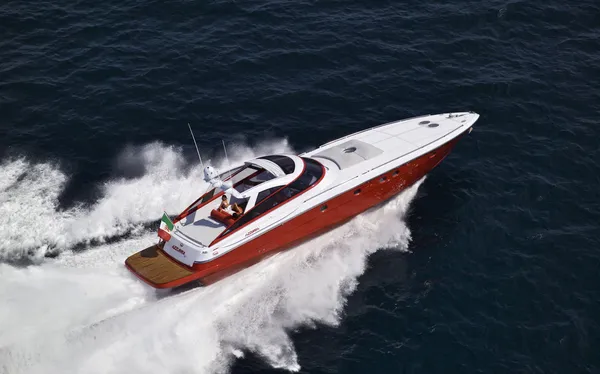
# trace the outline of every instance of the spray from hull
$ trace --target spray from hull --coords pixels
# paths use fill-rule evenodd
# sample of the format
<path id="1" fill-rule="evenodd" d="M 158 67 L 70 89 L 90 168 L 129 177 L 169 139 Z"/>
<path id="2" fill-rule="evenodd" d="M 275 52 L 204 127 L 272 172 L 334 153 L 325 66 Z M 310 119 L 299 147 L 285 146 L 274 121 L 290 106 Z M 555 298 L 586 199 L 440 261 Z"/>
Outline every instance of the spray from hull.
<path id="1" fill-rule="evenodd" d="M 96 232 L 84 226 L 76 240 L 66 235 L 64 249 L 57 259 L 43 259 L 39 266 L 21 267 L 0 263 L 0 298 L 6 301 L 0 309 L 0 373 L 153 373 L 176 372 L 203 373 L 227 372 L 233 361 L 248 351 L 256 353 L 273 367 L 296 371 L 301 368 L 294 345 L 288 334 L 290 330 L 319 323 L 336 326 L 341 318 L 346 298 L 356 287 L 369 255 L 380 248 L 407 249 L 410 233 L 404 222 L 404 215 L 418 188 L 418 183 L 383 206 L 363 214 L 344 225 L 285 253 L 281 253 L 220 282 L 218 287 L 197 288 L 163 297 L 134 278 L 121 264 L 131 250 L 156 237 L 155 231 L 142 228 L 132 238 L 96 246 L 82 252 L 71 251 L 69 243 L 96 237 Z M 108 183 L 103 197 L 88 211 L 74 210 L 62 216 L 48 207 L 47 219 L 61 219 L 67 228 L 73 216 L 92 211 L 113 211 L 112 220 L 134 225 L 153 216 L 156 212 L 143 210 L 133 213 L 110 205 L 123 204 L 126 199 L 135 200 L 140 188 L 156 188 L 155 193 L 166 186 L 152 187 L 157 179 L 152 173 L 162 169 L 147 165 L 147 173 L 138 179 Z M 151 145 L 141 151 L 169 155 L 172 149 Z M 47 230 L 44 240 L 59 242 Z M 157 211 L 170 202 L 165 200 L 155 206 Z M 60 182 L 50 186 L 60 192 Z M 288 144 L 280 142 L 277 146 L 284 149 Z M 17 195 L 11 201 L 25 201 Z M 104 227 L 114 227 L 105 220 Z M 200 170 L 190 172 L 190 178 Z"/>

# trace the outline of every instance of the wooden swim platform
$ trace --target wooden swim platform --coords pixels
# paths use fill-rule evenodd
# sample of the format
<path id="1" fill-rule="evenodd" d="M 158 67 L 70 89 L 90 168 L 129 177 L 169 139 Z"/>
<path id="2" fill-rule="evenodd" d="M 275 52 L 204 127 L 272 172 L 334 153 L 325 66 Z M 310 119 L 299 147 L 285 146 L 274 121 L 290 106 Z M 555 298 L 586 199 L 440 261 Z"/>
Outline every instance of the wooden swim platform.
<path id="1" fill-rule="evenodd" d="M 157 288 L 163 288 L 168 287 L 174 281 L 184 278 L 193 277 L 194 273 L 191 269 L 178 263 L 163 252 L 157 245 L 153 245 L 127 258 L 125 262 L 126 266 L 141 279 Z"/>

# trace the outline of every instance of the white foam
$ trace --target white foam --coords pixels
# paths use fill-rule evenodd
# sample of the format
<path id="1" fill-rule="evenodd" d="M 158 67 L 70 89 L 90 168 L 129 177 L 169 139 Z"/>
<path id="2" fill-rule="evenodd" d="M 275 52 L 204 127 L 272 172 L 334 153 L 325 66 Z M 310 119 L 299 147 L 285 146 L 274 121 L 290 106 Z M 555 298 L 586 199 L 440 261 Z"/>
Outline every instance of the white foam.
<path id="1" fill-rule="evenodd" d="M 204 373 L 227 372 L 232 362 L 248 351 L 256 352 L 274 367 L 297 371 L 300 367 L 293 343 L 288 334 L 289 330 L 319 322 L 335 326 L 339 323 L 346 298 L 356 287 L 358 277 L 364 272 L 367 256 L 382 247 L 407 248 L 410 233 L 402 217 L 419 186 L 415 186 L 377 210 L 365 213 L 339 228 L 289 251 L 275 256 L 209 287 L 195 289 L 163 298 L 133 277 L 122 265 L 129 254 L 156 240 L 155 233 L 141 230 L 139 236 L 111 244 L 106 244 L 78 253 L 67 250 L 57 259 L 26 268 L 0 264 L 0 367 L 2 373 L 158 373 L 171 372 Z M 154 189 L 151 185 L 156 179 L 141 182 L 156 170 L 149 166 L 144 176 L 132 181 L 111 182 L 114 189 L 108 188 L 103 198 L 91 210 L 110 201 L 126 204 L 125 197 L 135 201 L 139 190 L 127 187 L 132 183 Z M 136 213 L 104 208 L 117 221 L 129 223 L 154 212 L 141 210 Z M 156 206 L 170 203 L 165 199 Z"/>
<path id="2" fill-rule="evenodd" d="M 136 178 L 107 181 L 101 188 L 103 197 L 89 208 L 79 206 L 58 212 L 58 198 L 67 181 L 67 177 L 57 166 L 47 163 L 35 165 L 22 158 L 0 164 L 0 215 L 6 219 L 0 226 L 0 259 L 19 259 L 25 257 L 39 262 L 49 250 L 61 252 L 80 243 L 88 243 L 93 240 L 98 241 L 127 233 L 135 233 L 142 229 L 144 223 L 159 219 L 163 210 L 170 214 L 177 214 L 204 192 L 206 187 L 202 179 L 202 171 L 200 165 L 187 169 L 181 148 L 154 143 L 145 146 L 128 148 L 118 158 L 117 166 L 137 164 L 145 169 L 144 175 Z M 254 150 L 243 144 L 228 144 L 232 165 L 246 159 L 267 153 L 291 152 L 286 141 L 273 141 L 258 145 Z M 226 166 L 224 160 L 220 159 L 213 163 L 219 167 Z"/>

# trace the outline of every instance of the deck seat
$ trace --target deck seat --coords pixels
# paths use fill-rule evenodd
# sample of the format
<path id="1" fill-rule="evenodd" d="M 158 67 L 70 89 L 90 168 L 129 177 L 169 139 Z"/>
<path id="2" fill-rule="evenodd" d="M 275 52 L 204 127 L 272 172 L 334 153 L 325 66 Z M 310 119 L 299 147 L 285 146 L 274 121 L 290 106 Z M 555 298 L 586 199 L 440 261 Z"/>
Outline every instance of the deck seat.
<path id="1" fill-rule="evenodd" d="M 232 216 L 232 215 L 226 212 L 213 209 L 211 212 L 210 217 L 228 226 L 234 223 L 236 221 L 235 220 Z"/>

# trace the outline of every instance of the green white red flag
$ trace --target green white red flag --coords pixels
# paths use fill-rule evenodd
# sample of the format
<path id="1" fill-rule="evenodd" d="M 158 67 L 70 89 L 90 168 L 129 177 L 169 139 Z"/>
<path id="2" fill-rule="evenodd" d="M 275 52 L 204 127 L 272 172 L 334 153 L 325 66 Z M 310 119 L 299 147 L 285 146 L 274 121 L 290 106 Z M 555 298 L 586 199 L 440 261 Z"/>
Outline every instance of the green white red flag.
<path id="1" fill-rule="evenodd" d="M 164 213 L 161 220 L 160 226 L 158 230 L 158 236 L 162 239 L 166 241 L 169 241 L 171 237 L 171 234 L 170 234 L 173 229 L 174 224 L 173 223 L 170 219 L 166 213 Z"/>

